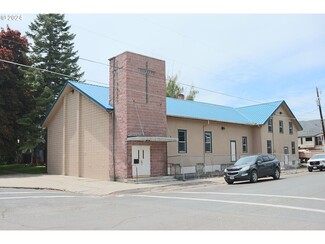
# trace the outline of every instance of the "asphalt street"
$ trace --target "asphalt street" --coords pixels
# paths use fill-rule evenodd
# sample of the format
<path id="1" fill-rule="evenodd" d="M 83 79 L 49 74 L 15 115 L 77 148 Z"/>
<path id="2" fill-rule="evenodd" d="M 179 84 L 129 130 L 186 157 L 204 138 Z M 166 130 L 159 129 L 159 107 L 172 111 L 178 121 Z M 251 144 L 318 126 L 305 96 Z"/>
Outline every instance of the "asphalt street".
<path id="1" fill-rule="evenodd" d="M 254 184 L 245 182 L 229 185 L 223 184 L 217 185 L 169 187 L 149 189 L 137 192 L 104 196 L 98 196 L 46 190 L 14 189 L 0 189 L 0 230 L 325 230 L 325 172 L 311 172 L 313 173 L 284 176 L 279 180 L 264 179 Z"/>

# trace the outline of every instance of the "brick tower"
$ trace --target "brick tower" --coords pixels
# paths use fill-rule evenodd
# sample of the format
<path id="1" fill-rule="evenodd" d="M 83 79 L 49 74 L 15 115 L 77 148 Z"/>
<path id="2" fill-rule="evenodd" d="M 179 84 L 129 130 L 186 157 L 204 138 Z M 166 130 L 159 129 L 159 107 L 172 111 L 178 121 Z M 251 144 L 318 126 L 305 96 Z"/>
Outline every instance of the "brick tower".
<path id="1" fill-rule="evenodd" d="M 154 176 L 163 176 L 167 174 L 167 141 L 166 94 L 165 61 L 129 52 L 125 52 L 110 59 L 110 103 L 114 108 L 114 112 L 111 123 L 111 161 L 114 174 L 110 176 L 119 179 Z"/>

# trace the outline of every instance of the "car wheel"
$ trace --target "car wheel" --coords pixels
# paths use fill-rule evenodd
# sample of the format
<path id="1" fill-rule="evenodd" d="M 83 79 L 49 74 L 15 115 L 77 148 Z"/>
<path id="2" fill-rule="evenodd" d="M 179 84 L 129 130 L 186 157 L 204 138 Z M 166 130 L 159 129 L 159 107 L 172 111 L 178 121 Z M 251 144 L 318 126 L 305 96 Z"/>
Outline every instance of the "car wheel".
<path id="1" fill-rule="evenodd" d="M 276 180 L 280 178 L 280 172 L 279 168 L 276 168 L 273 176 L 273 179 Z"/>
<path id="2" fill-rule="evenodd" d="M 235 182 L 232 180 L 225 179 L 225 181 L 229 184 L 233 184 Z"/>
<path id="3" fill-rule="evenodd" d="M 253 170 L 251 173 L 250 182 L 255 183 L 258 181 L 258 178 L 256 170 Z"/>
<path id="4" fill-rule="evenodd" d="M 311 172 L 314 170 L 312 168 L 308 168 L 308 171 Z"/>

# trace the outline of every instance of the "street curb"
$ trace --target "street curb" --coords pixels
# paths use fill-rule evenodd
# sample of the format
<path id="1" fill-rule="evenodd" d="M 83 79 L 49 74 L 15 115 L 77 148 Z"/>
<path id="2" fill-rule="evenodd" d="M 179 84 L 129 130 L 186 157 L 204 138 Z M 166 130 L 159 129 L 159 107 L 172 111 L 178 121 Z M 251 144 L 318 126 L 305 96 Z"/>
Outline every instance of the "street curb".
<path id="1" fill-rule="evenodd" d="M 166 191 L 171 190 L 180 189 L 184 187 L 191 187 L 214 186 L 212 185 L 219 186 L 226 185 L 222 175 L 217 177 L 196 179 L 189 179 L 185 181 L 178 181 L 166 182 L 162 184 L 156 183 L 150 184 L 151 186 L 146 185 L 146 186 L 141 187 L 141 183 L 137 184 L 139 187 L 134 189 L 118 190 L 107 193 L 96 193 L 82 192 L 81 189 L 71 190 L 63 188 L 48 187 L 26 186 L 0 186 L 0 188 L 26 189 L 45 190 L 52 190 L 71 193 L 87 195 L 104 196 L 113 195 L 130 194 L 135 193 L 133 194 L 154 191 Z M 281 176 L 292 176 L 302 174 L 308 174 L 309 172 L 305 169 L 292 169 L 288 170 L 281 170 Z M 132 183 L 124 183 L 127 184 L 134 184 Z"/>
<path id="2" fill-rule="evenodd" d="M 191 187 L 206 185 L 224 185 L 225 183 L 223 179 L 223 177 L 217 177 L 221 180 L 219 181 L 215 181 L 206 179 L 204 180 L 202 179 L 198 181 L 197 179 L 190 180 L 186 181 L 181 181 L 177 183 L 168 184 L 162 185 L 158 185 L 150 187 L 138 188 L 136 189 L 124 190 L 113 192 L 107 195 L 112 195 L 116 194 L 117 195 L 125 193 L 139 193 L 151 191 L 156 190 L 160 190 L 162 191 L 171 188 Z M 214 179 L 216 178 L 212 178 L 210 179 Z"/>

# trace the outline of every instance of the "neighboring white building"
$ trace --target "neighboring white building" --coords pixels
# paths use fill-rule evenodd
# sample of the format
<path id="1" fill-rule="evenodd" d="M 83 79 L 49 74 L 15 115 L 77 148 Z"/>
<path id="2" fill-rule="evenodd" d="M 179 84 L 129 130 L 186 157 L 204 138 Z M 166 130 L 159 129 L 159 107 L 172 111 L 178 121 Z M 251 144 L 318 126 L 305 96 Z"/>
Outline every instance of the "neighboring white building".
<path id="1" fill-rule="evenodd" d="M 312 120 L 308 121 L 301 121 L 300 123 L 303 128 L 303 130 L 302 131 L 298 131 L 298 148 L 300 149 L 321 150 L 323 149 L 322 143 L 324 139 L 323 138 L 322 128 L 320 120 Z"/>

